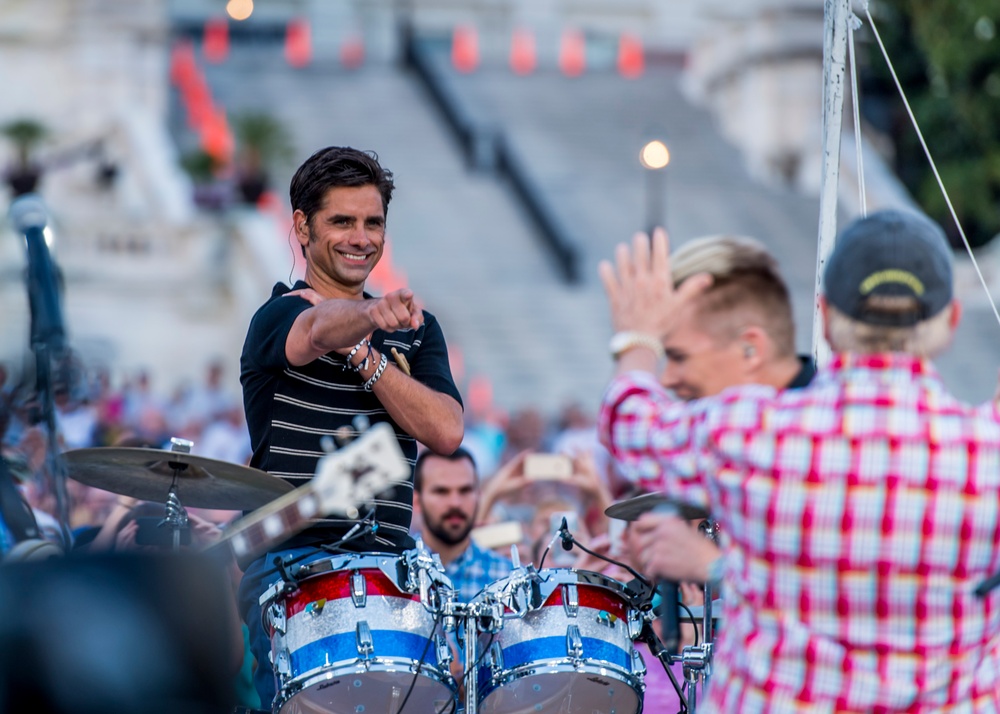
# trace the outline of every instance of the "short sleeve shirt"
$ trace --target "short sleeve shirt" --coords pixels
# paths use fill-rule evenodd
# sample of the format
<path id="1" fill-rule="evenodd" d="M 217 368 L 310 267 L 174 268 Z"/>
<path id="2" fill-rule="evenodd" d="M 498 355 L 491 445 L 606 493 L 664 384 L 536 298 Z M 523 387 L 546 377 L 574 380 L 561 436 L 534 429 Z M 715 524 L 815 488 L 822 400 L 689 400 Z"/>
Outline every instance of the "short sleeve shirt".
<path id="1" fill-rule="evenodd" d="M 285 344 L 292 324 L 311 304 L 298 296 L 284 297 L 291 289 L 281 283 L 276 285 L 269 300 L 253 315 L 241 357 L 241 378 L 247 422 L 253 450 L 251 465 L 287 480 L 292 486 L 299 486 L 311 479 L 322 454 L 321 438 L 351 424 L 356 415 L 364 415 L 371 423 L 388 422 L 394 429 L 401 448 L 412 469 L 417 453 L 417 442 L 393 421 L 373 392 L 364 390 L 362 377 L 347 366 L 346 358 L 334 351 L 298 368 L 287 363 Z M 391 358 L 392 347 L 408 359 L 412 377 L 433 390 L 448 395 L 461 404 L 461 398 L 451 374 L 444 335 L 436 318 L 425 310 L 421 328 L 388 333 L 377 329 L 372 335 L 372 347 Z M 399 550 L 407 542 L 413 499 L 412 478 L 376 500 L 377 545 Z M 322 542 L 336 539 L 355 523 L 350 519 L 325 518 L 303 535 Z M 301 280 L 292 289 L 309 288 Z"/>

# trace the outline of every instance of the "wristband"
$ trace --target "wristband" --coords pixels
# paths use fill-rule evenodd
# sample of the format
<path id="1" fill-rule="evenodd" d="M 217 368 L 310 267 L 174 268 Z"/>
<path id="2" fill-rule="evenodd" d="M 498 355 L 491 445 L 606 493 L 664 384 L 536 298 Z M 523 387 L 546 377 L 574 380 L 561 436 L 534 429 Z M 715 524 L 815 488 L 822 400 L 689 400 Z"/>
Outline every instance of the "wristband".
<path id="1" fill-rule="evenodd" d="M 643 347 L 654 353 L 658 360 L 662 360 L 665 356 L 665 350 L 661 341 L 654 336 L 649 334 L 635 331 L 621 331 L 612 336 L 609 346 L 609 350 L 613 359 L 617 360 L 626 352 L 637 347 Z"/>
<path id="2" fill-rule="evenodd" d="M 374 385 L 378 380 L 382 374 L 387 364 L 387 358 L 385 354 L 382 353 L 378 366 L 373 374 L 363 386 L 366 391 L 371 391 Z"/>
<path id="3" fill-rule="evenodd" d="M 355 345 L 349 353 L 346 358 L 344 369 L 350 368 L 359 373 L 361 367 L 355 367 L 352 362 L 353 357 L 359 352 L 361 348 L 367 345 L 369 349 L 369 355 L 370 353 L 370 344 L 367 338 L 363 338 L 360 342 Z"/>
<path id="4" fill-rule="evenodd" d="M 362 371 L 366 370 L 371 363 L 372 355 L 372 347 L 370 341 L 367 344 L 367 352 L 365 357 L 359 365 L 353 367 L 354 370 L 360 374 Z"/>

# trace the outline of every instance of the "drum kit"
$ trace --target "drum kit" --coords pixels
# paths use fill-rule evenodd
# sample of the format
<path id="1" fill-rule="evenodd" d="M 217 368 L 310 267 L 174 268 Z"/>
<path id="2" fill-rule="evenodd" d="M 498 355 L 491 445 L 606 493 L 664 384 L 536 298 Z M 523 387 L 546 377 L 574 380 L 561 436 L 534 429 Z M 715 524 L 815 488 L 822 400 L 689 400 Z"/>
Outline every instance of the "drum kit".
<path id="1" fill-rule="evenodd" d="M 691 609 L 686 621 L 702 625 L 701 642 L 673 654 L 662 651 L 654 633 L 653 587 L 647 583 L 623 583 L 597 572 L 565 568 L 541 569 L 519 563 L 516 548 L 512 549 L 513 567 L 510 575 L 487 586 L 470 602 L 460 601 L 438 557 L 419 546 L 399 556 L 380 554 L 347 554 L 311 562 L 291 570 L 260 597 L 265 627 L 270 634 L 279 691 L 273 709 L 281 714 L 353 714 L 364 712 L 463 714 L 638 714 L 642 711 L 647 667 L 635 643 L 645 642 L 667 671 L 671 663 L 682 663 L 686 687 L 674 680 L 682 711 L 695 712 L 698 687 L 704 689 L 710 677 L 714 621 L 711 586 L 707 586 L 705 606 Z M 460 675 L 451 667 L 459 649 L 465 652 Z M 651 507 L 622 502 L 620 509 L 637 509 L 631 519 Z"/>
<path id="2" fill-rule="evenodd" d="M 282 577 L 260 597 L 265 629 L 270 635 L 278 692 L 273 708 L 279 714 L 423 714 L 527 714 L 537 712 L 557 714 L 638 714 L 642 711 L 647 667 L 635 643 L 646 642 L 677 688 L 682 711 L 695 712 L 698 689 L 705 687 L 710 679 L 714 623 L 711 585 L 706 585 L 705 606 L 692 609 L 686 621 L 701 623 L 701 642 L 674 653 L 664 651 L 654 632 L 653 585 L 638 580 L 627 584 L 593 571 L 520 565 L 515 546 L 511 575 L 484 588 L 471 602 L 460 602 L 439 558 L 419 545 L 401 555 L 370 553 L 336 555 L 281 569 Z M 181 442 L 171 451 L 152 449 L 83 449 L 65 453 L 71 478 L 86 484 L 142 499 L 166 503 L 165 524 L 176 530 L 183 527 L 181 499 L 190 506 L 267 510 L 272 503 L 283 502 L 279 523 L 289 524 L 290 502 L 302 516 L 329 511 L 331 504 L 304 504 L 285 482 L 257 470 L 191 455 Z M 613 505 L 606 514 L 629 521 L 665 503 L 663 496 L 645 496 Z M 255 519 L 269 542 L 289 536 L 264 516 Z M 672 504 L 687 518 L 708 517 L 702 510 Z M 669 669 L 673 662 L 683 665 L 683 687 Z M 464 651 L 463 667 L 453 661 Z M 384 488 L 384 477 L 372 489 Z"/>

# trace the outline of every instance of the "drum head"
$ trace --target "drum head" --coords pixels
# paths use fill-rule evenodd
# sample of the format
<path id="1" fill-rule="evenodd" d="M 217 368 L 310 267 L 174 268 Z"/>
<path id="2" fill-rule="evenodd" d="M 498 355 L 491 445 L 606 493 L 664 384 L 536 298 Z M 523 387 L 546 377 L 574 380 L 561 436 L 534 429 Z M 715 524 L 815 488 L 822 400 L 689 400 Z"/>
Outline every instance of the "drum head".
<path id="1" fill-rule="evenodd" d="M 280 706 L 279 714 L 356 714 L 360 712 L 398 712 L 415 676 L 401 665 L 397 671 L 372 671 L 356 674 L 321 675 L 309 683 Z M 431 677 L 418 675 L 404 711 L 432 714 L 451 711 L 455 694 L 447 685 Z"/>
<path id="2" fill-rule="evenodd" d="M 639 695 L 632 687 L 619 679 L 601 675 L 599 668 L 589 668 L 579 671 L 558 672 L 532 675 L 506 684 L 492 691 L 480 704 L 480 714 L 535 714 L 539 712 L 549 712 L 561 714 L 591 714 L 595 712 L 615 712 L 619 714 L 634 714 L 639 711 Z"/>

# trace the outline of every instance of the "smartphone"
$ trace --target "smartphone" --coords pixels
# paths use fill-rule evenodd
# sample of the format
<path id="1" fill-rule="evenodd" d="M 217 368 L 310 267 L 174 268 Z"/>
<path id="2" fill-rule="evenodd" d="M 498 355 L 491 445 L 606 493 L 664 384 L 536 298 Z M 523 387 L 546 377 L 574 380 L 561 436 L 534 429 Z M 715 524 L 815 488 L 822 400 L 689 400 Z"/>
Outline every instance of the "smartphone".
<path id="1" fill-rule="evenodd" d="M 508 521 L 499 523 L 489 524 L 477 527 L 471 531 L 471 537 L 479 547 L 487 549 L 494 549 L 522 543 L 524 537 L 521 523 L 516 521 Z"/>
<path id="2" fill-rule="evenodd" d="M 526 455 L 524 463 L 524 473 L 526 478 L 532 480 L 564 480 L 572 477 L 573 469 L 571 458 L 563 454 L 552 454 L 539 453 Z"/>
<path id="3" fill-rule="evenodd" d="M 135 541 L 137 545 L 168 548 L 173 547 L 174 539 L 174 529 L 167 524 L 159 525 L 164 519 L 155 517 L 140 517 L 135 519 L 138 526 Z M 180 532 L 180 543 L 184 546 L 189 545 L 191 540 L 191 527 L 183 527 Z"/>

